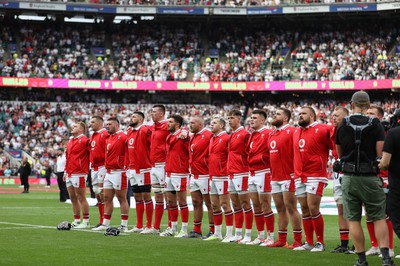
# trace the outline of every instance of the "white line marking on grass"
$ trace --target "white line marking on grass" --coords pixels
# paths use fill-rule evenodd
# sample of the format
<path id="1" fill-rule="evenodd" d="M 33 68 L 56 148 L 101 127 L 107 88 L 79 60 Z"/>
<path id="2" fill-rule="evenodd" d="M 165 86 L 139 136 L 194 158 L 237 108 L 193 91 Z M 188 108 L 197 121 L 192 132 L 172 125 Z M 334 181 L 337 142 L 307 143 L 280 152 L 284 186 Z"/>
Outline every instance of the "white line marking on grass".
<path id="1" fill-rule="evenodd" d="M 46 226 L 40 225 L 26 224 L 16 223 L 4 222 L 0 222 L 0 224 L 11 225 L 24 226 L 30 228 L 43 228 L 48 229 L 55 228 L 57 227 Z"/>
<path id="2" fill-rule="evenodd" d="M 15 229 L 57 229 L 57 227 L 55 226 L 48 226 L 40 225 L 26 224 L 16 223 L 4 222 L 0 222 L 0 224 L 9 225 L 13 225 L 22 226 L 20 227 L 7 227 L 1 228 L 0 226 L 0 230 Z M 97 233 L 104 234 L 104 231 L 94 231 L 90 229 L 72 229 L 69 231 L 82 232 Z M 120 235 L 130 235 L 132 234 L 126 233 L 120 233 Z M 68 231 L 70 230 L 65 230 Z"/>
<path id="3" fill-rule="evenodd" d="M 26 227 L 0 227 L 0 230 L 12 230 L 27 229 L 43 229 L 43 228 L 44 227 L 30 227 L 24 226 Z M 45 229 L 46 229 L 48 228 L 44 228 Z"/>
<path id="4" fill-rule="evenodd" d="M 40 225 L 26 224 L 16 223 L 4 222 L 0 222 L 0 224 L 23 226 L 21 227 L 17 227 L 20 229 L 57 229 L 57 227 L 55 226 L 48 226 Z M 73 229 L 70 231 L 79 231 L 86 232 L 99 233 L 103 233 L 105 232 L 88 230 L 80 229 Z M 7 227 L 5 228 L 0 228 L 0 230 L 4 229 L 9 229 L 9 227 L 7 228 Z"/>

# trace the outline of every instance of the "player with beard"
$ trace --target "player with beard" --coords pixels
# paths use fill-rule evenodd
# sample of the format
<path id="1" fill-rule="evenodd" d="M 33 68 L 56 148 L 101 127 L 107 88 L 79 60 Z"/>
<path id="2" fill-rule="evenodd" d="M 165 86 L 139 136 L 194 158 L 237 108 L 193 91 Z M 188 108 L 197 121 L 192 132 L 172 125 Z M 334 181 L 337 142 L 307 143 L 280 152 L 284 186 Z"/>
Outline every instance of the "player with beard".
<path id="1" fill-rule="evenodd" d="M 255 220 L 258 233 L 257 238 L 250 242 L 247 234 L 239 243 L 243 244 L 258 245 L 262 243 L 271 244 L 274 242 L 274 215 L 271 206 L 271 178 L 269 156 L 268 136 L 271 131 L 264 126 L 267 115 L 265 111 L 261 110 L 256 110 L 252 112 L 250 119 L 250 125 L 254 131 L 251 135 L 249 141 L 247 148 L 248 149 L 249 175 L 248 189 L 250 193 L 250 197 L 253 204 Z M 267 231 L 267 236 L 265 239 L 264 224 L 265 223 Z"/>
<path id="2" fill-rule="evenodd" d="M 301 220 L 300 215 L 297 209 L 297 202 L 295 194 L 294 169 L 293 162 L 293 133 L 297 129 L 289 125 L 291 113 L 288 109 L 282 108 L 278 108 L 274 114 L 272 124 L 276 128 L 270 135 L 268 140 L 269 146 L 271 170 L 271 176 L 272 195 L 278 214 L 278 225 L 279 229 L 278 234 L 278 240 L 271 244 L 265 246 L 270 247 L 288 247 L 290 249 L 296 248 L 302 245 L 302 237 Z M 293 227 L 294 242 L 291 246 L 287 246 L 287 228 L 289 221 L 289 216 Z"/>
<path id="3" fill-rule="evenodd" d="M 187 186 L 187 180 L 189 176 L 189 138 L 184 139 L 180 137 L 182 133 L 183 118 L 178 115 L 173 115 L 168 118 L 168 130 L 170 133 L 166 140 L 166 158 L 165 173 L 166 171 L 165 187 L 170 215 L 171 227 L 169 227 L 159 235 L 164 237 L 169 236 L 182 237 L 187 236 L 188 226 L 188 220 L 189 212 L 187 204 L 187 194 L 186 190 Z M 182 228 L 178 234 L 178 217 L 179 213 L 178 208 L 178 203 L 181 212 Z"/>
<path id="4" fill-rule="evenodd" d="M 296 195 L 301 206 L 304 232 L 306 236 L 306 242 L 301 246 L 293 249 L 297 251 L 307 250 L 313 252 L 319 252 L 324 251 L 324 221 L 320 209 L 320 204 L 324 188 L 328 184 L 327 169 L 327 164 L 329 152 L 332 148 L 332 143 L 331 134 L 329 126 L 317 122 L 315 110 L 311 107 L 307 106 L 303 106 L 299 114 L 299 124 L 300 128 L 296 129 L 293 135 L 294 157 L 294 170 L 296 182 Z M 313 234 L 315 230 L 316 236 L 316 243 L 314 247 Z"/>
<path id="5" fill-rule="evenodd" d="M 93 116 L 90 121 L 90 126 L 93 131 L 89 141 L 89 146 L 91 169 L 91 174 L 93 189 L 96 195 L 97 200 L 97 204 L 100 216 L 100 220 L 98 225 L 93 228 L 95 228 L 103 224 L 104 208 L 104 197 L 102 191 L 103 187 L 103 183 L 106 172 L 105 166 L 105 160 L 106 140 L 108 133 L 103 126 L 103 118 L 99 116 Z"/>
<path id="6" fill-rule="evenodd" d="M 110 222 L 114 207 L 113 200 L 114 196 L 116 196 L 120 204 L 121 220 L 121 224 L 118 228 L 122 231 L 127 231 L 128 218 L 129 212 L 129 206 L 126 198 L 128 182 L 125 170 L 125 163 L 126 143 L 127 135 L 119 129 L 120 124 L 118 118 L 112 117 L 106 121 L 106 129 L 109 135 L 106 141 L 106 152 L 105 163 L 106 173 L 103 185 L 105 206 L 104 207 L 104 215 L 103 224 L 93 229 L 96 231 L 103 231 L 110 227 Z"/>
<path id="7" fill-rule="evenodd" d="M 236 231 L 232 242 L 238 242 L 242 240 L 242 234 L 243 220 L 245 220 L 246 235 L 249 243 L 251 240 L 251 235 L 253 220 L 253 211 L 250 203 L 250 199 L 248 191 L 248 179 L 249 175 L 248 154 L 246 147 L 251 134 L 243 128 L 240 123 L 242 116 L 241 112 L 238 110 L 231 110 L 228 115 L 228 122 L 232 132 L 231 133 L 228 146 L 228 163 L 227 167 L 230 175 L 229 184 L 229 190 L 234 211 L 234 215 Z"/>
<path id="8" fill-rule="evenodd" d="M 343 203 L 342 196 L 341 179 L 343 175 L 342 173 L 338 173 L 334 172 L 332 177 L 334 177 L 333 182 L 334 197 L 338 211 L 338 220 L 340 236 L 341 244 L 336 247 L 331 253 L 353 253 L 354 251 L 350 249 L 348 245 L 349 239 L 349 228 L 348 221 L 344 219 L 343 214 Z M 336 131 L 338 127 L 343 121 L 344 118 L 350 114 L 347 108 L 341 106 L 337 106 L 334 111 L 332 115 L 332 119 L 334 127 L 332 127 L 332 138 L 334 142 L 336 135 Z M 337 152 L 335 146 L 333 146 L 332 153 L 336 161 L 338 158 Z"/>
<path id="9" fill-rule="evenodd" d="M 189 234 L 188 238 L 199 238 L 202 236 L 202 232 L 201 228 L 203 215 L 203 202 L 207 205 L 210 229 L 210 233 L 206 237 L 206 238 L 210 236 L 214 233 L 214 228 L 213 215 L 209 193 L 209 170 L 208 166 L 209 162 L 209 146 L 212 133 L 204 127 L 204 120 L 199 116 L 194 116 L 190 118 L 190 130 L 193 134 L 190 139 L 189 160 L 191 174 L 190 181 L 190 189 L 193 205 L 194 226 L 193 231 Z"/>
<path id="10" fill-rule="evenodd" d="M 209 146 L 209 155 L 210 191 L 215 227 L 215 233 L 204 240 L 222 240 L 222 242 L 227 243 L 231 242 L 233 227 L 233 214 L 230 203 L 230 199 L 228 189 L 228 172 L 227 167 L 229 135 L 224 131 L 226 122 L 221 118 L 214 118 L 211 122 L 211 131 L 213 134 Z M 221 206 L 224 212 L 226 227 L 226 235 L 224 239 L 222 239 L 222 217 Z"/>
<path id="11" fill-rule="evenodd" d="M 146 213 L 146 228 L 140 234 L 156 234 L 160 232 L 152 227 L 152 220 L 154 207 L 151 195 L 151 175 L 150 173 L 152 165 L 150 158 L 150 148 L 152 132 L 148 126 L 143 125 L 144 119 L 144 113 L 137 111 L 131 115 L 130 126 L 127 133 L 127 151 L 128 155 L 126 164 L 129 168 L 127 174 L 131 184 L 136 204 L 136 227 L 131 231 L 137 231 L 143 228 L 143 214 Z"/>

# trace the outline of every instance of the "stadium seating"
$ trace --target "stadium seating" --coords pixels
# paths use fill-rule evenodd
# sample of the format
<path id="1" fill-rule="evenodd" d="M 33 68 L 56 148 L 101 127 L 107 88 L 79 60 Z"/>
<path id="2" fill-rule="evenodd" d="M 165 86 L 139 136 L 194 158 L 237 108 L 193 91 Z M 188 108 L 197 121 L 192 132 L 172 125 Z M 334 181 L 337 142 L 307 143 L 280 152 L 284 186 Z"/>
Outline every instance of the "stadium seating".
<path id="1" fill-rule="evenodd" d="M 302 27 L 295 31 L 266 24 L 246 24 L 227 28 L 224 24 L 209 25 L 214 29 L 206 35 L 199 24 L 182 25 L 174 23 L 149 23 L 138 25 L 132 22 L 124 22 L 118 25 L 100 23 L 85 25 L 59 23 L 55 24 L 37 23 L 29 23 L 13 20 L 15 30 L 10 32 L 8 27 L 3 28 L 1 33 L 0 66 L 0 76 L 119 80 L 134 81 L 267 81 L 310 80 L 359 80 L 400 78 L 399 70 L 400 54 L 394 50 L 400 41 L 396 28 L 388 22 L 379 26 L 367 26 L 363 21 L 351 25 L 339 24 L 334 30 L 330 24 L 322 24 L 315 28 Z M 114 33 L 106 36 L 105 31 Z"/>

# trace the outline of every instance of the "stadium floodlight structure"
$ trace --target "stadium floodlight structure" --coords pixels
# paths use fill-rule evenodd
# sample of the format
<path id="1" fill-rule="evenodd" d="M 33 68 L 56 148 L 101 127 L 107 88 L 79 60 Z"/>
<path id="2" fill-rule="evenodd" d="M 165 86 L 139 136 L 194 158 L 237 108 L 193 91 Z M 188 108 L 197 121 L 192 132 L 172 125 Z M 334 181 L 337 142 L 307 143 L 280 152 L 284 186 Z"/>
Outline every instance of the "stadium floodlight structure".
<path id="1" fill-rule="evenodd" d="M 40 16 L 36 13 L 32 13 L 28 12 L 30 13 L 21 13 L 23 14 L 16 16 L 19 17 L 17 18 L 21 20 L 38 21 L 44 21 L 48 18 L 47 14 L 46 16 Z"/>
<path id="2" fill-rule="evenodd" d="M 91 24 L 98 22 L 103 21 L 103 19 L 104 18 L 100 17 L 87 18 L 83 16 L 76 16 L 72 17 L 65 17 L 64 20 L 65 22 L 76 23 L 93 23 Z"/>
<path id="3" fill-rule="evenodd" d="M 114 24 L 118 24 L 122 22 L 123 21 L 128 21 L 132 20 L 132 16 L 115 16 L 113 22 Z"/>

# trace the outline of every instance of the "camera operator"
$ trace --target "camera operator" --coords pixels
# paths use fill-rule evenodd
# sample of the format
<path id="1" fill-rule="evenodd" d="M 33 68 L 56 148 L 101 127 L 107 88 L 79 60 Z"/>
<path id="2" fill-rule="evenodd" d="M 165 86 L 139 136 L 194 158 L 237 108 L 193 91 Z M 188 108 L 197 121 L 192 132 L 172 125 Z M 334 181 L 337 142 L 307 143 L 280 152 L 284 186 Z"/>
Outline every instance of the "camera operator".
<path id="1" fill-rule="evenodd" d="M 389 215 L 390 219 L 393 223 L 394 231 L 400 239 L 400 178 L 400 164 L 398 163 L 400 160 L 400 110 L 391 118 L 391 125 L 393 128 L 388 131 L 384 144 L 383 151 L 383 155 L 378 167 L 384 170 L 389 169 L 389 190 L 387 202 Z"/>
<path id="2" fill-rule="evenodd" d="M 368 93 L 361 91 L 354 93 L 351 99 L 351 107 L 354 115 L 346 117 L 337 130 L 336 141 L 336 146 L 341 168 L 343 175 L 342 182 L 343 198 L 344 216 L 349 222 L 350 233 L 354 243 L 358 257 L 354 265 L 368 265 L 365 253 L 365 239 L 363 230 L 361 225 L 362 207 L 364 205 L 370 220 L 374 223 L 376 235 L 382 256 L 382 266 L 394 265 L 389 255 L 389 245 L 388 230 L 385 219 L 386 200 L 383 188 L 383 182 L 377 175 L 379 170 L 376 164 L 376 159 L 381 156 L 384 139 L 384 130 L 378 119 L 368 117 L 366 113 L 370 105 L 370 99 Z"/>

